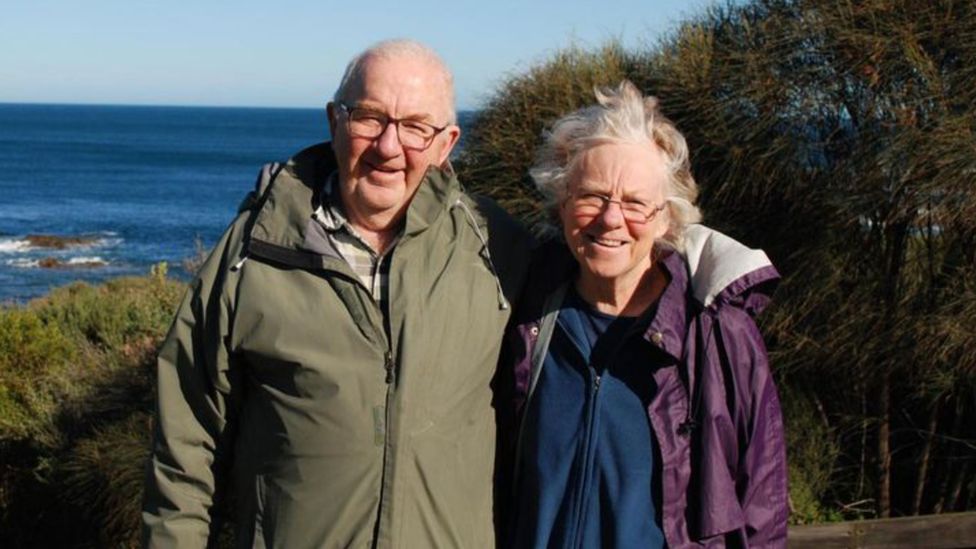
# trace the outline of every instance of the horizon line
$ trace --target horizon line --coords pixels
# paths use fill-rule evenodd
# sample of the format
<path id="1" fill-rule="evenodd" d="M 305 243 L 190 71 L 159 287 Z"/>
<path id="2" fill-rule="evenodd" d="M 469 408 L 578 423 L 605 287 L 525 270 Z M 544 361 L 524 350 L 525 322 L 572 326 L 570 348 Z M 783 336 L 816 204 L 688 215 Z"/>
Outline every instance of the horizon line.
<path id="1" fill-rule="evenodd" d="M 310 110 L 314 111 L 325 110 L 325 106 L 310 107 L 306 106 L 229 105 L 209 104 L 173 104 L 151 103 L 120 103 L 108 102 L 104 103 L 92 102 L 63 102 L 29 101 L 25 102 L 0 100 L 0 106 L 39 106 L 62 107 L 124 107 L 147 108 L 170 108 L 191 109 L 195 108 L 218 109 L 242 109 L 289 110 Z M 458 108 L 457 113 L 476 112 L 482 109 L 470 108 L 464 109 Z"/>

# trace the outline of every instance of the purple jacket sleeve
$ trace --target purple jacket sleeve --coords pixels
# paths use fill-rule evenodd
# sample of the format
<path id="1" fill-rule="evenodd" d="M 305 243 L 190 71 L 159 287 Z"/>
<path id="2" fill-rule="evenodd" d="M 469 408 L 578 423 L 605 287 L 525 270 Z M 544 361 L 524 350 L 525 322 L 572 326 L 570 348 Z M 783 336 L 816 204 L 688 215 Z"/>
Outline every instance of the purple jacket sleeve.
<path id="1" fill-rule="evenodd" d="M 731 321 L 722 323 L 722 341 L 736 378 L 735 388 L 737 405 L 735 421 L 739 446 L 737 473 L 735 478 L 737 495 L 744 515 L 744 532 L 749 548 L 777 548 L 786 546 L 788 508 L 786 454 L 782 413 L 774 381 L 769 368 L 765 344 L 752 318 L 741 309 L 731 309 L 728 316 Z"/>

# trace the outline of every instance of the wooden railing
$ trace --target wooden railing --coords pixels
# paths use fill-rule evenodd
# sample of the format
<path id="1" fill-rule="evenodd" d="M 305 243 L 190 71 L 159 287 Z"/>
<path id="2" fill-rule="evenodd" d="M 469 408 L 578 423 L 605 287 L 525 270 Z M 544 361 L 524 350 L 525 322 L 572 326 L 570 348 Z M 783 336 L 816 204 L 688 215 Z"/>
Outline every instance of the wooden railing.
<path id="1" fill-rule="evenodd" d="M 789 528 L 789 548 L 808 548 L 826 549 L 841 548 L 914 548 L 939 549 L 976 548 L 976 512 L 967 512 L 835 523 L 814 525 L 794 526 Z"/>

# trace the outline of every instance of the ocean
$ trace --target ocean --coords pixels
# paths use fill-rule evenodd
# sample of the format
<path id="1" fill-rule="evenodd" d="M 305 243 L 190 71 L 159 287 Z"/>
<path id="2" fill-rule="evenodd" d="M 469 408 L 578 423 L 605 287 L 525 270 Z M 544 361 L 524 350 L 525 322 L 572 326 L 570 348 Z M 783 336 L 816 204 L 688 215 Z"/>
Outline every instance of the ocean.
<path id="1" fill-rule="evenodd" d="M 146 274 L 155 263 L 166 261 L 171 274 L 185 278 L 182 261 L 195 255 L 197 240 L 210 249 L 234 215 L 238 204 L 253 185 L 259 169 L 266 162 L 282 161 L 304 147 L 329 138 L 325 109 L 300 109 L 48 105 L 0 104 L 0 241 L 0 302 L 24 302 L 77 279 L 93 283 L 117 276 Z"/>
<path id="2" fill-rule="evenodd" d="M 52 105 L 7 105 L 0 105 L 0 239 L 0 302 L 29 300 L 76 279 L 95 283 L 114 276 L 146 274 L 154 263 L 165 261 L 176 276 L 184 275 L 181 262 L 195 253 L 195 240 L 210 248 L 233 216 L 241 199 L 252 188 L 257 172 L 264 163 L 284 159 L 305 146 L 329 138 L 325 110 Z M 59 250 L 30 235 L 56 236 L 77 239 Z"/>

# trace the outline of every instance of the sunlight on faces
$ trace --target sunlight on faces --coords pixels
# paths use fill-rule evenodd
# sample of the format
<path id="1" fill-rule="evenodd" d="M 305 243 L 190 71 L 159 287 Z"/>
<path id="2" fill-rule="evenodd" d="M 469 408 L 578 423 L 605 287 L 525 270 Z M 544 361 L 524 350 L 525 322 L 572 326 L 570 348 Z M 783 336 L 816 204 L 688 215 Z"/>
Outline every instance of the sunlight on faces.
<path id="1" fill-rule="evenodd" d="M 346 114 L 330 103 L 329 117 L 339 172 L 340 192 L 349 220 L 356 226 L 374 231 L 390 229 L 402 219 L 429 166 L 440 166 L 446 161 L 460 134 L 460 129 L 452 124 L 436 136 L 425 151 L 405 150 L 400 144 L 395 123 L 388 125 L 380 136 L 373 139 L 349 136 Z M 390 57 L 373 56 L 364 60 L 360 77 L 349 86 L 343 102 L 352 107 L 367 108 L 397 119 L 419 120 L 439 127 L 447 124 L 451 107 L 441 71 L 428 60 L 408 55 Z"/>
<path id="2" fill-rule="evenodd" d="M 568 198 L 561 204 L 559 212 L 567 244 L 580 265 L 580 279 L 598 284 L 636 285 L 651 267 L 654 241 L 664 235 L 668 228 L 668 216 L 666 207 L 646 223 L 627 222 L 624 218 L 620 203 L 607 204 L 600 213 L 581 213 L 574 208 L 573 197 L 583 193 L 596 193 L 627 202 L 641 203 L 651 210 L 665 203 L 668 179 L 664 156 L 656 147 L 648 142 L 643 144 L 623 143 L 602 144 L 591 148 L 580 154 L 569 175 Z"/>

